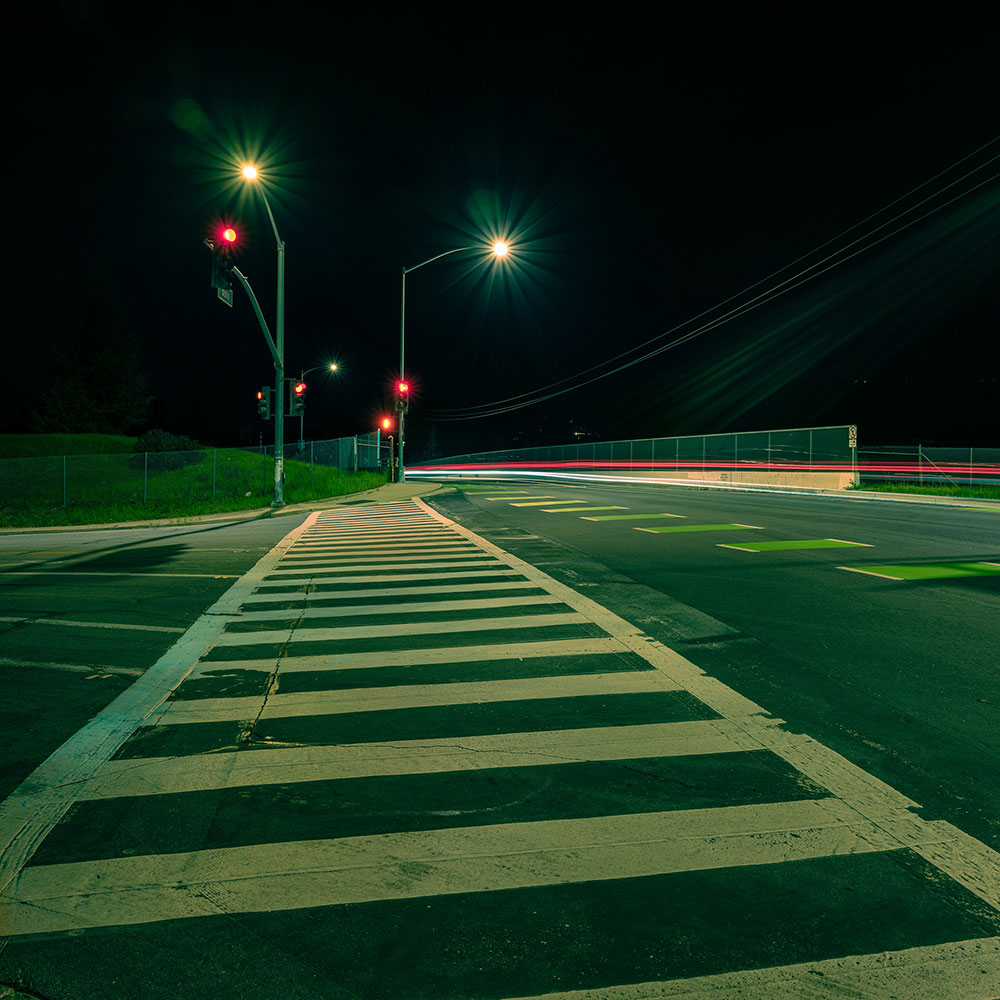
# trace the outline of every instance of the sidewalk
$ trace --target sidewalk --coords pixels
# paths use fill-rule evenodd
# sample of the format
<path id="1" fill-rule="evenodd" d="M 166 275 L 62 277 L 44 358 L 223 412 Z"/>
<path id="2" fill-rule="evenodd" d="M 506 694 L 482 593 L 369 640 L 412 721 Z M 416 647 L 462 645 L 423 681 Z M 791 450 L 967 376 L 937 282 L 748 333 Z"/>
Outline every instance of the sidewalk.
<path id="1" fill-rule="evenodd" d="M 25 526 L 0 528 L 0 535 L 122 529 L 127 528 L 172 526 L 203 523 L 208 524 L 233 523 L 303 513 L 356 504 L 379 504 L 428 495 L 442 489 L 450 488 L 449 483 L 410 481 L 401 483 L 389 483 L 375 489 L 291 505 L 276 509 L 266 507 L 182 517 L 147 519 L 130 521 L 48 526 Z"/>

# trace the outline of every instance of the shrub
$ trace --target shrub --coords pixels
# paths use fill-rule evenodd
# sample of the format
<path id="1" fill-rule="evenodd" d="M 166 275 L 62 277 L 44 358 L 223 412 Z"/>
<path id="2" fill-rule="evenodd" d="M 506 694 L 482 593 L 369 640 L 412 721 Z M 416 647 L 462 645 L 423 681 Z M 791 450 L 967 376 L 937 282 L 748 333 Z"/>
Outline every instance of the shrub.
<path id="1" fill-rule="evenodd" d="M 143 460 L 137 458 L 145 453 L 157 453 L 157 470 L 162 471 L 180 468 L 200 461 L 203 456 L 203 448 L 199 443 L 188 437 L 174 434 L 160 429 L 152 429 L 142 434 L 136 441 L 133 447 L 134 458 L 131 464 L 135 467 L 141 464 Z"/>

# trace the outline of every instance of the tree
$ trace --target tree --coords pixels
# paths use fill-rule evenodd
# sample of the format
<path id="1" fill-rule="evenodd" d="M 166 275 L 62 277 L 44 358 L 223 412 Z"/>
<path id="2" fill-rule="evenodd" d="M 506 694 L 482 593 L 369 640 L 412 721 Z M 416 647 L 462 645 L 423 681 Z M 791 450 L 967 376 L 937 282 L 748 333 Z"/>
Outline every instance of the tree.
<path id="1" fill-rule="evenodd" d="M 86 289 L 80 303 L 77 321 L 49 366 L 50 381 L 33 420 L 35 430 L 42 432 L 128 434 L 141 430 L 150 402 L 135 339 L 125 325 L 124 312 L 105 275 L 99 273 Z"/>

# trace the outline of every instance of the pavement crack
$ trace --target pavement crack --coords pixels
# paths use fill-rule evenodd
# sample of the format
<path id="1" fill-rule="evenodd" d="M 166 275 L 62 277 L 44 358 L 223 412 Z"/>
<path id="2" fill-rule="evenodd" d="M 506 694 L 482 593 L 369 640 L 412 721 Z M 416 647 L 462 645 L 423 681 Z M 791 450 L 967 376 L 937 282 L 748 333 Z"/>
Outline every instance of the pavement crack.
<path id="1" fill-rule="evenodd" d="M 292 622 L 287 638 L 279 651 L 269 678 L 260 707 L 255 718 L 250 722 L 249 726 L 242 730 L 237 740 L 237 749 L 246 749 L 256 741 L 268 745 L 275 745 L 265 739 L 258 741 L 255 732 L 266 708 L 271 695 L 277 693 L 279 685 L 279 672 L 282 658 L 287 654 L 289 648 L 295 637 L 295 631 L 301 624 L 308 610 L 304 605 L 299 612 L 298 618 Z"/>

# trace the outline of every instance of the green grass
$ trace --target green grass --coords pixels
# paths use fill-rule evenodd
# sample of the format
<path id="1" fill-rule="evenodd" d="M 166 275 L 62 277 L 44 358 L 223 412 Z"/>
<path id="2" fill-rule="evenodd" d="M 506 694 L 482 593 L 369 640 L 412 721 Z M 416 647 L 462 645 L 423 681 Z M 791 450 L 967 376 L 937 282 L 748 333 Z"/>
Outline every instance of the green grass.
<path id="1" fill-rule="evenodd" d="M 267 455 L 230 449 L 198 452 L 171 452 L 148 455 L 97 454 L 66 459 L 64 495 L 64 462 L 61 456 L 0 460 L 0 527 L 32 527 L 68 524 L 99 524 L 268 508 L 273 498 L 273 459 Z M 285 460 L 285 503 L 316 501 L 375 488 L 385 483 L 385 475 L 366 472 L 352 473 L 306 462 Z"/>
<path id="2" fill-rule="evenodd" d="M 859 486 L 849 488 L 867 491 L 955 497 L 973 499 L 1000 500 L 1000 486 L 965 486 L 959 485 L 903 483 L 870 483 L 862 481 Z"/>

